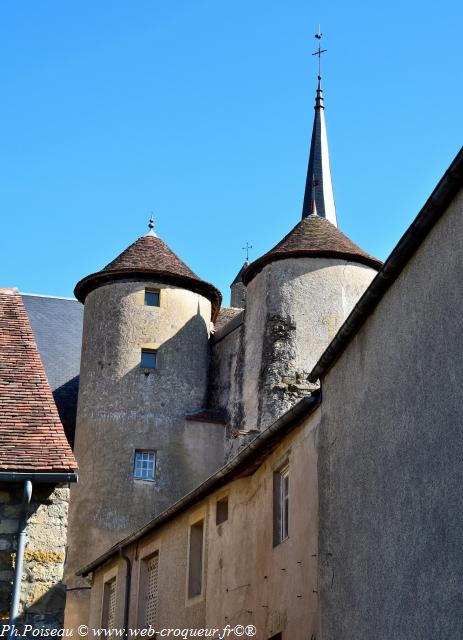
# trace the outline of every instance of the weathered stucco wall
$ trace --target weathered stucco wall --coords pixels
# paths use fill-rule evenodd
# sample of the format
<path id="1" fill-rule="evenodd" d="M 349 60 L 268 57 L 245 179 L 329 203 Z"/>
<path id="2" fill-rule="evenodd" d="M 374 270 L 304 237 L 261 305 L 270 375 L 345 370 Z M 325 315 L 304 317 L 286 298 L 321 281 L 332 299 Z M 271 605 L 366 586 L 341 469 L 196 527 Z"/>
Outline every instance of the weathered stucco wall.
<path id="1" fill-rule="evenodd" d="M 201 408 L 206 398 L 211 308 L 209 300 L 193 292 L 156 282 L 116 282 L 101 287 L 90 293 L 86 298 L 75 452 L 80 470 L 80 483 L 71 491 L 71 515 L 67 570 L 68 586 L 78 585 L 73 573 L 132 530 L 167 507 L 216 470 L 223 462 L 223 431 L 217 425 L 185 421 L 185 414 Z M 156 476 L 154 482 L 133 479 L 134 454 L 136 449 L 156 450 Z M 82 622 L 83 610 L 79 604 L 73 614 L 73 600 L 86 597 L 81 593 L 71 592 L 68 599 L 66 623 L 70 626 Z M 158 349 L 158 367 L 149 371 L 140 368 L 141 347 Z M 146 286 L 160 289 L 160 307 L 143 306 L 143 292 Z"/>
<path id="2" fill-rule="evenodd" d="M 225 408 L 228 416 L 226 437 L 230 438 L 235 432 L 241 428 L 244 415 L 243 402 L 243 375 L 244 353 L 244 323 L 242 323 L 218 340 L 213 339 L 211 344 L 210 389 L 210 406 Z"/>
<path id="3" fill-rule="evenodd" d="M 251 624 L 257 626 L 256 640 L 266 640 L 282 630 L 284 639 L 309 640 L 318 633 L 318 546 L 317 428 L 319 411 L 316 411 L 306 422 L 287 435 L 254 473 L 232 481 L 158 529 L 130 546 L 126 551 L 133 562 L 129 626 L 135 628 L 139 623 L 139 586 L 140 564 L 148 554 L 159 551 L 159 595 L 157 628 L 222 628 L 226 625 Z M 188 532 L 190 524 L 205 517 L 204 594 L 192 603 L 187 600 Z M 90 626 L 99 626 L 101 622 L 101 606 L 104 580 L 118 572 L 116 626 L 122 626 L 125 591 L 126 565 L 124 560 L 116 557 L 94 573 L 91 600 Z M 289 538 L 273 547 L 273 473 L 289 462 Z M 228 495 L 228 520 L 216 525 L 216 504 Z"/>
<path id="4" fill-rule="evenodd" d="M 321 566 L 322 640 L 360 639 L 400 640 L 462 637 L 463 531 L 461 525 L 463 509 L 463 456 L 462 400 L 463 361 L 461 357 L 463 304 L 463 195 L 461 191 L 374 311 L 322 383 L 323 391 L 320 461 L 320 546 L 324 561 Z"/>
<path id="5" fill-rule="evenodd" d="M 32 625 L 36 628 L 60 629 L 63 624 L 66 590 L 62 582 L 65 551 L 69 495 L 68 486 L 34 485 L 28 512 L 27 539 L 24 560 L 23 579 L 21 585 L 20 622 Z M 4 621 L 8 620 L 14 574 L 14 566 L 19 518 L 22 510 L 23 486 L 19 483 L 15 484 L 0 483 L 0 619 Z"/>
<path id="6" fill-rule="evenodd" d="M 248 429 L 264 429 L 311 389 L 306 379 L 310 371 L 376 273 L 374 269 L 350 261 L 322 258 L 300 257 L 276 261 L 268 265 L 248 284 L 245 326 L 245 353 L 243 395 L 244 407 L 244 423 Z"/>

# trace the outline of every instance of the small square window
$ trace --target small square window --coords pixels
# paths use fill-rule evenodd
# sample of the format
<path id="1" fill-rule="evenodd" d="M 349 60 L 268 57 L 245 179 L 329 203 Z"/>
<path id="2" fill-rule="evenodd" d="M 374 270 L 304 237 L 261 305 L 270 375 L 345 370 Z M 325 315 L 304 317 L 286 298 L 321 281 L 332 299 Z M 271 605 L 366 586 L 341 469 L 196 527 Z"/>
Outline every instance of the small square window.
<path id="1" fill-rule="evenodd" d="M 228 496 L 217 501 L 216 506 L 216 526 L 228 520 Z"/>
<path id="2" fill-rule="evenodd" d="M 141 349 L 141 360 L 140 364 L 141 368 L 148 369 L 157 369 L 157 351 L 149 349 Z"/>
<path id="3" fill-rule="evenodd" d="M 154 306 L 159 307 L 160 305 L 160 291 L 155 289 L 145 289 L 144 304 L 146 306 Z"/>
<path id="4" fill-rule="evenodd" d="M 134 471 L 134 478 L 146 480 L 155 480 L 155 452 L 147 450 L 135 450 Z"/>

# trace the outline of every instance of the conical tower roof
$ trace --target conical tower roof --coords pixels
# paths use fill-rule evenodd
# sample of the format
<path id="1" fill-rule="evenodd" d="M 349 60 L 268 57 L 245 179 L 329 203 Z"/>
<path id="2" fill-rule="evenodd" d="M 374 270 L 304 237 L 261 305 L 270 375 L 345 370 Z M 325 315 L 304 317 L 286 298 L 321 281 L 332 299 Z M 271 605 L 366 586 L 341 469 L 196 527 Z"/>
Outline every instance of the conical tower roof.
<path id="1" fill-rule="evenodd" d="M 355 244 L 333 224 L 325 218 L 314 214 L 304 218 L 276 245 L 272 249 L 249 265 L 244 274 L 243 281 L 246 285 L 261 271 L 264 266 L 272 262 L 293 257 L 301 257 L 305 256 L 331 258 L 340 258 L 356 262 L 377 269 L 381 268 L 382 262 L 366 253 Z"/>
<path id="2" fill-rule="evenodd" d="M 243 275 L 245 271 L 249 264 L 249 261 L 246 260 L 243 264 L 230 286 L 232 286 L 243 281 Z"/>
<path id="3" fill-rule="evenodd" d="M 176 285 L 201 294 L 212 302 L 212 315 L 214 319 L 220 308 L 221 294 L 213 285 L 202 280 L 155 234 L 151 231 L 147 235 L 143 235 L 100 271 L 89 275 L 78 282 L 74 291 L 76 298 L 83 303 L 89 292 L 104 284 L 118 280 L 158 280 L 164 283 Z"/>

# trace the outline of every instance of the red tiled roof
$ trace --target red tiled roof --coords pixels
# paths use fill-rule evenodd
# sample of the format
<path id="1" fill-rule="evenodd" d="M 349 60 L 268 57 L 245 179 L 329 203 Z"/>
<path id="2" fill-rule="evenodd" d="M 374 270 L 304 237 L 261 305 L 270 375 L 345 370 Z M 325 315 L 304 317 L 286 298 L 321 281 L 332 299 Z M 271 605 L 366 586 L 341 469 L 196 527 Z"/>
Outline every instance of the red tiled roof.
<path id="1" fill-rule="evenodd" d="M 302 219 L 279 243 L 268 252 L 250 264 L 244 273 L 243 280 L 246 286 L 265 265 L 276 260 L 302 256 L 343 258 L 378 269 L 382 267 L 382 262 L 371 256 L 358 247 L 333 224 L 323 217 L 312 215 Z"/>
<path id="2" fill-rule="evenodd" d="M 162 280 L 172 284 L 183 285 L 190 290 L 200 293 L 212 301 L 213 309 L 213 318 L 217 315 L 221 301 L 221 294 L 214 286 L 200 279 L 159 237 L 152 235 L 146 235 L 141 237 L 131 245 L 116 258 L 100 271 L 86 277 L 76 284 L 74 293 L 77 299 L 83 302 L 88 293 L 99 286 L 115 279 L 122 279 L 133 276 L 147 279 L 148 276 L 157 276 Z"/>
<path id="3" fill-rule="evenodd" d="M 0 289 L 0 471 L 45 472 L 71 472 L 77 470 L 77 464 L 64 433 L 42 363 L 40 358 L 22 299 L 18 292 L 12 289 Z"/>

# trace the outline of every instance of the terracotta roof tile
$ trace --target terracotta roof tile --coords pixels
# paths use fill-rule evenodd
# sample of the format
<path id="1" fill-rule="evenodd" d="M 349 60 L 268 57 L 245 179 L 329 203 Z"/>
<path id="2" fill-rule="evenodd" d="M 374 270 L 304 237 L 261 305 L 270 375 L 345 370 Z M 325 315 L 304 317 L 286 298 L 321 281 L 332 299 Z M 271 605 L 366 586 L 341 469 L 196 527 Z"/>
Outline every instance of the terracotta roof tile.
<path id="1" fill-rule="evenodd" d="M 213 305 L 213 318 L 217 315 L 221 301 L 221 294 L 214 286 L 202 280 L 158 237 L 154 235 L 146 235 L 141 237 L 99 272 L 90 275 L 80 281 L 75 288 L 75 297 L 83 303 L 87 294 L 92 290 L 103 284 L 116 279 L 123 279 L 130 275 L 145 278 L 154 275 L 165 281 L 173 284 L 184 285 L 189 289 L 200 293 L 209 299 Z"/>
<path id="2" fill-rule="evenodd" d="M 77 464 L 63 430 L 42 363 L 39 355 L 25 308 L 20 294 L 12 289 L 0 289 L 0 470 L 8 471 L 55 472 L 76 471 Z"/>
<path id="3" fill-rule="evenodd" d="M 356 245 L 334 225 L 325 218 L 313 215 L 302 219 L 274 248 L 250 264 L 243 275 L 243 280 L 247 285 L 266 264 L 278 260 L 301 256 L 328 257 L 338 257 L 357 262 L 378 269 L 382 267 L 382 262 L 366 253 Z"/>

